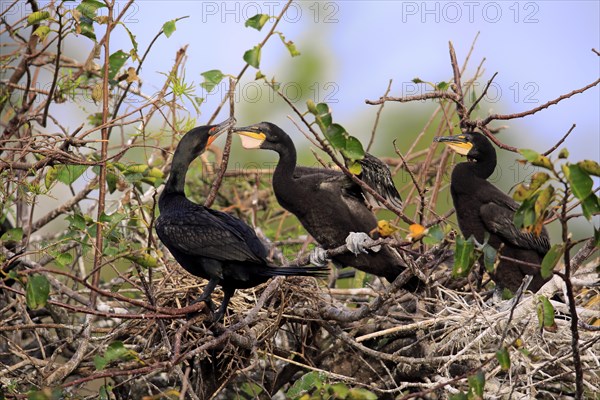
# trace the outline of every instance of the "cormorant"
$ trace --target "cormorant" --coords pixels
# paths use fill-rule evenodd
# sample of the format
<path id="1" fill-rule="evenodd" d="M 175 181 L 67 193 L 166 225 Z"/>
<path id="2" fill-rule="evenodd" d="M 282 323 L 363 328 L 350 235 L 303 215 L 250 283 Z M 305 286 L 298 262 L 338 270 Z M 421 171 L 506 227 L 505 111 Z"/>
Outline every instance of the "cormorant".
<path id="1" fill-rule="evenodd" d="M 550 248 L 549 236 L 545 229 L 538 235 L 521 231 L 513 224 L 513 217 L 520 204 L 486 180 L 496 168 L 496 152 L 492 144 L 483 134 L 476 132 L 468 132 L 460 135 L 441 137 L 436 137 L 434 141 L 443 142 L 456 152 L 467 157 L 467 162 L 459 163 L 454 167 L 451 178 L 451 193 L 461 233 L 467 238 L 472 235 L 479 243 L 483 243 L 487 232 L 489 236 L 488 243 L 497 250 L 502 246 L 501 255 L 516 260 L 539 265 Z M 519 287 L 526 274 L 534 276 L 528 288 L 536 293 L 548 279 L 542 279 L 539 268 L 502 258 L 494 273 L 490 274 L 500 289 L 507 288 L 514 293 Z"/>
<path id="2" fill-rule="evenodd" d="M 295 215 L 311 236 L 325 249 L 331 249 L 344 244 L 348 236 L 353 232 L 365 234 L 377 230 L 378 225 L 376 217 L 365 202 L 366 196 L 360 187 L 342 172 L 336 170 L 295 166 L 297 159 L 295 146 L 288 134 L 276 125 L 269 122 L 262 122 L 255 125 L 233 129 L 241 137 L 243 147 L 249 149 L 257 148 L 272 150 L 278 153 L 279 161 L 274 171 L 272 184 L 276 198 L 282 207 Z M 369 273 L 384 277 L 391 282 L 407 267 L 396 250 L 386 244 L 376 253 L 372 249 L 360 251 L 357 255 L 347 253 L 333 257 L 333 261 L 344 266 L 351 266 Z M 393 184 L 389 170 L 380 160 L 368 154 L 362 164 L 363 172 L 361 177 L 370 179 L 367 183 L 394 204 L 401 205 L 400 197 Z M 411 279 L 410 286 L 416 285 Z"/>
<path id="3" fill-rule="evenodd" d="M 196 127 L 185 134 L 180 141 L 174 154 L 170 174 L 158 203 L 160 214 L 156 221 L 156 231 L 160 239 L 183 268 L 192 274 L 210 280 L 197 301 L 205 301 L 212 308 L 211 294 L 218 283 L 222 286 L 224 294 L 222 303 L 214 318 L 217 322 L 224 315 L 228 302 L 236 289 L 252 287 L 267 281 L 270 277 L 295 275 L 306 276 L 318 276 L 323 274 L 326 268 L 318 267 L 309 267 L 287 268 L 274 266 L 267 261 L 267 250 L 252 228 L 239 219 L 228 214 L 205 207 L 188 200 L 184 194 L 185 178 L 190 163 L 204 151 L 206 146 L 212 142 L 218 135 L 228 130 L 236 121 L 231 118 L 218 125 Z"/>

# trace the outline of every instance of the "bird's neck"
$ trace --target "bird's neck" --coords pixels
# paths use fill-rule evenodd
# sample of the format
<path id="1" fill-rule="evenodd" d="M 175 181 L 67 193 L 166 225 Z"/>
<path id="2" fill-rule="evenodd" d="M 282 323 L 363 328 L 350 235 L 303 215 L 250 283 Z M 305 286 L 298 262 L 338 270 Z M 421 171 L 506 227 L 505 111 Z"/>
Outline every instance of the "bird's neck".
<path id="1" fill-rule="evenodd" d="M 186 175 L 189 166 L 195 157 L 191 153 L 186 158 L 186 154 L 180 154 L 178 147 L 173 157 L 173 161 L 171 167 L 171 171 L 162 194 L 164 195 L 173 194 L 183 194 L 184 192 Z"/>
<path id="2" fill-rule="evenodd" d="M 294 184 L 294 180 L 293 176 L 296 167 L 297 159 L 296 149 L 290 137 L 283 141 L 276 151 L 279 155 L 279 161 L 274 171 L 273 178 L 273 184 L 282 187 L 279 185 L 287 185 Z"/>

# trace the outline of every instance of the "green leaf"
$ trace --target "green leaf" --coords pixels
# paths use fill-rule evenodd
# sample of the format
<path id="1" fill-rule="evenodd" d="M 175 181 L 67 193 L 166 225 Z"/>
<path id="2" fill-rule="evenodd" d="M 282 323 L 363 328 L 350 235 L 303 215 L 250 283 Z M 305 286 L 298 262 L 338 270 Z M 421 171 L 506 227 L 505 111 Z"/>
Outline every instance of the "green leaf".
<path id="1" fill-rule="evenodd" d="M 246 20 L 245 25 L 245 27 L 250 27 L 260 31 L 266 23 L 269 20 L 270 16 L 266 14 L 257 14 L 252 17 Z"/>
<path id="2" fill-rule="evenodd" d="M 205 80 L 201 83 L 201 87 L 205 89 L 206 91 L 211 92 L 214 88 L 216 86 L 221 82 L 225 75 L 219 70 L 210 70 L 205 72 L 201 73 Z"/>
<path id="3" fill-rule="evenodd" d="M 75 164 L 71 165 L 61 165 L 57 166 L 57 172 L 56 179 L 64 184 L 69 185 L 76 181 L 87 169 L 89 167 L 86 165 L 82 165 Z"/>
<path id="4" fill-rule="evenodd" d="M 58 173 L 58 171 L 56 167 L 52 166 L 50 166 L 47 170 L 44 180 L 46 189 L 49 189 L 56 180 Z"/>
<path id="5" fill-rule="evenodd" d="M 291 41 L 288 41 L 284 42 L 284 44 L 288 50 L 291 56 L 291 57 L 295 57 L 301 55 L 301 54 L 297 49 L 293 41 L 289 40 Z"/>
<path id="6" fill-rule="evenodd" d="M 176 22 L 175 20 L 171 20 L 164 23 L 162 29 L 166 37 L 169 38 L 176 29 Z"/>
<path id="7" fill-rule="evenodd" d="M 48 11 L 35 11 L 37 12 L 32 12 L 27 18 L 27 22 L 28 26 L 36 24 L 38 24 L 42 21 L 47 20 L 50 16 L 50 12 Z"/>
<path id="8" fill-rule="evenodd" d="M 543 279 L 549 278 L 552 274 L 554 267 L 556 266 L 564 252 L 564 243 L 553 245 L 543 258 L 541 265 L 541 275 Z"/>
<path id="9" fill-rule="evenodd" d="M 447 82 L 443 81 L 441 82 L 439 82 L 436 86 L 437 89 L 441 91 L 445 91 L 448 88 L 449 84 Z"/>
<path id="10" fill-rule="evenodd" d="M 0 241 L 5 242 L 19 242 L 22 240 L 23 236 L 23 229 L 19 227 L 20 228 L 13 228 L 8 230 L 0 237 Z"/>
<path id="11" fill-rule="evenodd" d="M 513 199 L 519 202 L 521 202 L 525 200 L 535 193 L 544 183 L 548 181 L 550 177 L 547 173 L 543 172 L 537 172 L 530 177 L 530 182 L 528 185 L 520 184 L 517 186 L 513 195 Z"/>
<path id="12" fill-rule="evenodd" d="M 343 149 L 346 143 L 346 137 L 347 133 L 345 129 L 341 125 L 337 124 L 331 124 L 327 129 L 325 135 L 330 143 L 334 149 Z"/>
<path id="13" fill-rule="evenodd" d="M 251 49 L 246 51 L 243 56 L 244 61 L 248 63 L 251 66 L 258 69 L 259 67 L 261 55 L 261 48 L 260 46 L 256 46 Z"/>
<path id="14" fill-rule="evenodd" d="M 559 160 L 560 159 L 564 159 L 568 158 L 569 154 L 569 150 L 568 152 L 567 148 L 562 148 L 558 155 Z"/>
<path id="15" fill-rule="evenodd" d="M 596 176 L 600 176 L 600 165 L 598 162 L 591 160 L 584 160 L 577 163 L 580 169 L 590 175 Z"/>
<path id="16" fill-rule="evenodd" d="M 83 0 L 76 9 L 84 16 L 89 19 L 93 20 L 97 15 L 97 10 L 101 8 L 105 8 L 107 6 L 102 2 L 94 0 Z"/>
<path id="17" fill-rule="evenodd" d="M 59 253 L 55 258 L 55 260 L 59 265 L 64 267 L 72 263 L 73 261 L 73 256 L 69 253 Z"/>
<path id="18" fill-rule="evenodd" d="M 600 213 L 600 202 L 598 196 L 592 193 L 581 202 L 582 210 L 584 215 L 586 219 L 590 220 L 593 215 Z"/>
<path id="19" fill-rule="evenodd" d="M 495 248 L 490 245 L 486 243 L 483 247 L 482 252 L 483 252 L 484 264 L 485 267 L 488 272 L 493 272 L 495 269 L 497 258 L 497 252 Z"/>
<path id="20" fill-rule="evenodd" d="M 115 341 L 108 346 L 103 357 L 98 355 L 94 356 L 94 364 L 97 370 L 101 370 L 108 364 L 113 361 L 120 360 L 128 360 L 132 359 L 137 358 L 137 355 L 134 351 L 127 349 L 121 341 Z"/>
<path id="21" fill-rule="evenodd" d="M 328 128 L 332 122 L 332 117 L 330 112 L 329 107 L 326 103 L 317 103 L 316 108 L 315 118 L 317 123 L 324 134 L 327 132 Z"/>
<path id="22" fill-rule="evenodd" d="M 553 199 L 554 191 L 554 187 L 549 185 L 540 192 L 535 201 L 534 206 L 534 210 L 536 214 L 537 219 L 541 218 L 543 219 L 546 210 L 551 203 Z"/>
<path id="23" fill-rule="evenodd" d="M 47 279 L 44 275 L 34 274 L 29 277 L 27 281 L 26 288 L 26 301 L 27 305 L 30 309 L 34 310 L 42 308 L 46 305 L 49 295 L 50 289 L 50 285 Z"/>
<path id="24" fill-rule="evenodd" d="M 541 167 L 552 170 L 553 169 L 553 165 L 549 158 L 533 150 L 527 149 L 519 149 L 519 153 L 524 156 L 526 160 L 530 162 L 532 165 Z"/>
<path id="25" fill-rule="evenodd" d="M 121 68 L 122 68 L 126 61 L 130 56 L 129 54 L 122 51 L 123 50 L 119 50 L 109 56 L 109 80 L 113 81 Z"/>
<path id="26" fill-rule="evenodd" d="M 416 84 L 425 83 L 424 81 L 417 77 L 416 77 L 412 79 L 412 82 Z"/>
<path id="27" fill-rule="evenodd" d="M 66 217 L 66 220 L 70 222 L 69 230 L 70 229 L 83 230 L 85 230 L 87 226 L 85 218 L 82 215 L 78 214 L 74 214 Z"/>
<path id="28" fill-rule="evenodd" d="M 469 390 L 469 394 L 473 396 L 477 396 L 477 398 L 483 399 L 484 388 L 485 384 L 485 377 L 482 371 L 480 369 L 477 373 L 468 377 Z"/>
<path id="29" fill-rule="evenodd" d="M 344 383 L 340 382 L 339 382 L 329 386 L 330 391 L 332 392 L 334 400 L 335 399 L 348 399 L 349 389 Z"/>
<path id="30" fill-rule="evenodd" d="M 452 276 L 453 278 L 462 277 L 466 277 L 469 273 L 471 268 L 474 263 L 475 259 L 474 254 L 475 247 L 474 240 L 472 236 L 466 240 L 461 236 L 457 236 L 456 241 L 454 267 L 453 265 Z"/>
<path id="31" fill-rule="evenodd" d="M 320 388 L 322 385 L 322 379 L 321 374 L 315 371 L 311 371 L 300 378 L 293 384 L 291 388 L 287 391 L 286 396 L 294 399 L 299 397 L 303 394 L 308 392 L 316 388 Z"/>
<path id="32" fill-rule="evenodd" d="M 536 309 L 540 328 L 542 328 L 550 332 L 557 332 L 557 326 L 554 319 L 554 309 L 551 303 L 546 296 L 539 296 L 539 302 Z"/>
<path id="33" fill-rule="evenodd" d="M 63 391 L 59 388 L 45 388 L 38 391 L 32 390 L 27 393 L 27 400 L 61 400 L 65 398 Z M 2 393 L 0 388 L 0 390 L 0 396 Z"/>
<path id="34" fill-rule="evenodd" d="M 300 55 L 300 52 L 297 50 L 295 45 L 293 41 L 286 41 L 285 36 L 280 32 L 278 32 L 281 40 L 286 47 L 290 53 L 291 57 L 295 57 Z"/>
<path id="35" fill-rule="evenodd" d="M 534 210 L 536 200 L 538 195 L 536 194 L 523 201 L 515 213 L 513 220 L 516 227 L 521 228 L 534 226 L 536 219 L 535 208 Z"/>
<path id="36" fill-rule="evenodd" d="M 139 59 L 138 52 L 138 43 L 136 39 L 136 37 L 129 29 L 125 24 L 121 23 L 121 24 L 128 34 L 133 48 L 131 52 L 130 50 L 130 56 L 131 54 L 133 60 L 140 61 Z"/>
<path id="37" fill-rule="evenodd" d="M 306 102 L 308 111 L 312 114 L 314 115 L 318 115 L 318 112 L 317 107 L 315 103 L 312 99 L 308 99 Z"/>
<path id="38" fill-rule="evenodd" d="M 427 244 L 428 245 L 434 245 L 440 242 L 444 239 L 445 235 L 443 230 L 442 229 L 439 225 L 435 225 L 428 228 L 428 230 L 427 234 L 423 239 L 423 243 Z"/>
<path id="39" fill-rule="evenodd" d="M 145 253 L 143 254 L 133 255 L 129 255 L 125 256 L 125 258 L 140 265 L 141 266 L 148 269 L 153 268 L 157 268 L 158 264 L 158 260 L 154 257 L 149 254 Z"/>
<path id="40" fill-rule="evenodd" d="M 450 400 L 468 400 L 467 395 L 463 392 L 462 391 L 458 393 L 450 396 L 449 399 Z"/>
<path id="41" fill-rule="evenodd" d="M 510 368 L 511 363 L 510 358 L 510 356 L 507 348 L 506 347 L 502 347 L 502 348 L 496 351 L 496 357 L 498 361 L 502 371 L 508 371 Z"/>
<path id="42" fill-rule="evenodd" d="M 42 25 L 41 24 L 33 33 L 33 35 L 37 35 L 40 40 L 41 41 L 45 40 L 45 39 L 50 32 L 50 28 L 48 26 Z"/>
<path id="43" fill-rule="evenodd" d="M 592 193 L 593 180 L 591 178 L 588 173 L 581 169 L 579 165 L 575 164 L 569 164 L 568 167 L 569 171 L 568 178 L 573 193 L 578 199 L 583 200 Z"/>
<path id="44" fill-rule="evenodd" d="M 363 158 L 365 154 L 365 152 L 361 143 L 359 140 L 352 136 L 348 136 L 344 147 L 341 152 L 348 159 L 352 161 L 359 160 Z"/>
<path id="45" fill-rule="evenodd" d="M 370 391 L 366 389 L 362 388 L 353 388 L 348 391 L 348 393 L 346 399 L 351 400 L 377 400 L 377 395 Z"/>

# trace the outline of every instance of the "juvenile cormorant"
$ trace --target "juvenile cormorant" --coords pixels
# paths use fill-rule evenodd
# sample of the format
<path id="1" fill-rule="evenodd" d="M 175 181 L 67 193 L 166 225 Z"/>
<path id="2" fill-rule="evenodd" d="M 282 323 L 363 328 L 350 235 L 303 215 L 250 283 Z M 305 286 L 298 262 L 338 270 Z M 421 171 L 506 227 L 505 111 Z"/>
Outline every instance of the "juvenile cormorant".
<path id="1" fill-rule="evenodd" d="M 184 135 L 178 145 L 173 157 L 170 175 L 158 203 L 160 214 L 156 221 L 156 231 L 160 239 L 183 268 L 192 274 L 210 280 L 197 301 L 204 301 L 212 308 L 211 294 L 218 283 L 222 286 L 224 294 L 222 303 L 214 318 L 217 322 L 224 315 L 228 302 L 236 289 L 252 287 L 267 281 L 270 277 L 295 275 L 306 276 L 320 276 L 327 270 L 321 267 L 310 267 L 288 268 L 274 266 L 266 260 L 267 250 L 252 228 L 240 220 L 228 214 L 207 208 L 188 200 L 184 194 L 185 178 L 190 163 L 204 151 L 206 146 L 212 142 L 218 135 L 228 130 L 234 123 L 235 119 L 230 119 L 218 125 L 196 127 Z"/>
<path id="2" fill-rule="evenodd" d="M 342 172 L 329 169 L 302 167 L 296 166 L 297 157 L 295 146 L 289 135 L 276 125 L 268 122 L 262 122 L 255 125 L 233 129 L 241 137 L 243 147 L 249 149 L 256 148 L 272 150 L 278 153 L 279 161 L 274 171 L 272 184 L 276 198 L 282 207 L 295 215 L 311 236 L 326 250 L 343 245 L 351 232 L 368 233 L 377 229 L 377 219 L 365 202 L 365 195 L 360 187 Z M 387 278 L 391 282 L 407 267 L 398 253 L 391 246 L 384 246 L 377 252 L 367 250 L 356 255 L 347 253 L 333 257 L 333 261 L 344 266 L 351 266 L 369 273 Z M 363 179 L 370 178 L 368 184 L 396 205 L 401 205 L 400 197 L 393 184 L 389 170 L 381 161 L 368 154 L 362 165 L 363 171 Z M 416 282 L 409 282 L 413 287 Z"/>
<path id="3" fill-rule="evenodd" d="M 520 205 L 486 179 L 494 172 L 496 164 L 496 153 L 494 147 L 485 136 L 477 132 L 468 132 L 460 135 L 441 137 L 436 137 L 434 141 L 443 142 L 456 152 L 467 157 L 467 162 L 459 163 L 454 167 L 451 178 L 451 193 L 460 229 L 466 239 L 472 235 L 480 243 L 484 242 L 486 233 L 489 234 L 489 244 L 497 250 L 502 245 L 501 256 L 539 265 L 550 247 L 548 233 L 544 228 L 540 235 L 521 231 L 513 224 L 513 215 Z M 528 288 L 536 293 L 547 280 L 541 277 L 539 268 L 505 259 L 501 259 L 496 271 L 490 275 L 499 288 L 508 288 L 514 293 L 519 287 L 526 274 L 534 276 Z"/>

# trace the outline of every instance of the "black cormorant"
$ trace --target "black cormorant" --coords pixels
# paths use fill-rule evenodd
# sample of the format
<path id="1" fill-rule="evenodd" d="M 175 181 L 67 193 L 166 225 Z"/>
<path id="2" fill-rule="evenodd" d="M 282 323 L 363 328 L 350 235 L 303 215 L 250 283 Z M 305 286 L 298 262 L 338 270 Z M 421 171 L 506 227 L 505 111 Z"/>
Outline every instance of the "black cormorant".
<path id="1" fill-rule="evenodd" d="M 289 135 L 276 125 L 268 122 L 262 122 L 255 125 L 233 129 L 241 136 L 243 148 L 256 148 L 272 150 L 278 153 L 279 161 L 274 171 L 272 184 L 276 198 L 282 207 L 295 215 L 322 248 L 329 249 L 343 245 L 351 232 L 368 233 L 377 229 L 378 225 L 376 217 L 365 202 L 365 195 L 360 187 L 342 172 L 336 170 L 295 166 L 297 159 L 295 146 Z M 333 261 L 344 266 L 351 266 L 369 273 L 387 278 L 391 282 L 407 267 L 396 250 L 386 245 L 377 252 L 370 250 L 356 254 L 347 253 L 333 257 Z M 368 154 L 362 164 L 363 172 L 361 177 L 370 179 L 367 183 L 395 205 L 401 205 L 400 197 L 393 184 L 389 170 L 381 161 Z M 416 285 L 411 279 L 410 286 Z"/>
<path id="2" fill-rule="evenodd" d="M 451 193 L 460 229 L 466 238 L 473 236 L 479 243 L 483 243 L 487 232 L 489 236 L 488 243 L 497 250 L 502 244 L 501 255 L 514 260 L 540 265 L 543 258 L 550 248 L 548 233 L 544 228 L 540 235 L 521 231 L 513 224 L 513 215 L 520 205 L 487 180 L 496 167 L 496 153 L 494 147 L 485 136 L 477 132 L 468 132 L 464 134 L 435 138 L 436 141 L 445 143 L 454 151 L 467 157 L 467 162 L 459 163 L 454 167 L 451 178 Z M 539 268 L 502 258 L 494 273 L 490 274 L 499 288 L 508 288 L 514 293 L 519 287 L 526 274 L 534 276 L 528 288 L 536 293 L 547 280 L 542 278 Z"/>
<path id="3" fill-rule="evenodd" d="M 294 268 L 276 267 L 267 261 L 267 250 L 252 228 L 240 220 L 228 214 L 213 210 L 188 200 L 184 194 L 185 178 L 190 163 L 204 151 L 206 146 L 212 142 L 217 136 L 230 128 L 235 123 L 232 118 L 218 125 L 196 127 L 185 134 L 180 141 L 174 154 L 170 174 L 164 189 L 159 198 L 160 215 L 156 222 L 156 231 L 160 239 L 183 268 L 192 274 L 210 280 L 197 301 L 204 301 L 212 308 L 211 294 L 218 283 L 222 286 L 224 294 L 222 303 L 214 318 L 216 321 L 220 320 L 235 289 L 252 287 L 267 281 L 270 277 L 291 275 L 312 276 L 322 275 L 327 269 L 320 267 L 302 267 Z"/>

